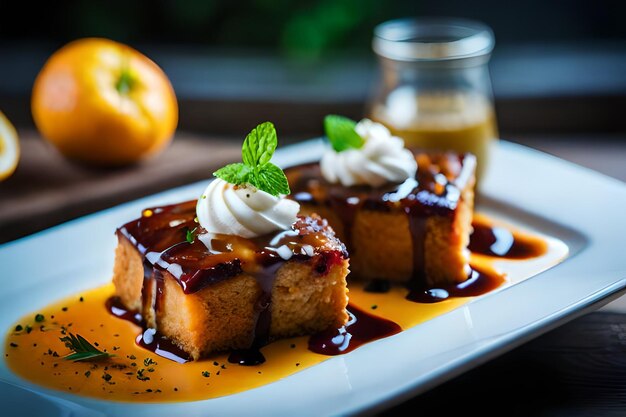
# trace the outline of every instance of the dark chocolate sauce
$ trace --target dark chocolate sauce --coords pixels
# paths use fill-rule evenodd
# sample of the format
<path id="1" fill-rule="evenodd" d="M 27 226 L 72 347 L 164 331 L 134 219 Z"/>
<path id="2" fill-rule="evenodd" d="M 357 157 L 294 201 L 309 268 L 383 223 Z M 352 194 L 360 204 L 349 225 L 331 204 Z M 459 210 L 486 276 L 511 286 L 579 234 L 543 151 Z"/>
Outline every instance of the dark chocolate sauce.
<path id="1" fill-rule="evenodd" d="M 389 280 L 385 279 L 373 279 L 367 283 L 364 287 L 364 291 L 372 293 L 385 293 L 389 292 L 391 288 L 391 284 Z"/>
<path id="2" fill-rule="evenodd" d="M 468 279 L 461 283 L 434 288 L 416 287 L 411 288 L 409 293 L 406 298 L 411 301 L 422 303 L 433 303 L 443 301 L 451 297 L 470 297 L 482 295 L 493 290 L 503 284 L 505 280 L 502 275 L 494 273 L 489 273 L 473 268 L 471 273 Z"/>
<path id="3" fill-rule="evenodd" d="M 543 239 L 518 235 L 505 228 L 491 225 L 480 221 L 476 221 L 472 224 L 474 230 L 470 238 L 469 250 L 474 253 L 493 257 L 513 259 L 529 259 L 543 255 L 547 250 L 547 245 Z"/>
<path id="4" fill-rule="evenodd" d="M 137 336 L 136 341 L 137 345 L 151 351 L 160 356 L 180 363 L 184 363 L 191 360 L 191 356 L 182 350 L 165 337 L 152 329 L 148 329 L 140 313 L 127 310 L 119 298 L 115 297 L 110 297 L 106 303 L 106 307 L 111 314 L 119 318 L 130 322 L 143 328 L 142 332 Z M 147 330 L 150 334 L 151 342 L 147 344 L 145 337 Z"/>
<path id="5" fill-rule="evenodd" d="M 505 228 L 491 225 L 481 220 L 475 220 L 472 225 L 474 230 L 470 237 L 468 248 L 472 253 L 484 255 L 496 258 L 519 259 L 528 259 L 546 254 L 547 244 L 543 239 L 530 236 L 521 236 Z M 422 286 L 413 286 L 407 298 L 412 301 L 426 303 L 439 302 L 451 297 L 465 297 L 482 295 L 500 286 L 504 281 L 503 277 L 495 273 L 488 273 L 474 268 L 467 281 L 459 284 L 437 288 L 426 288 Z"/>
<path id="6" fill-rule="evenodd" d="M 195 222 L 196 200 L 183 203 L 144 210 L 141 217 L 126 224 L 118 230 L 118 235 L 133 244 L 144 258 L 144 282 L 142 290 L 142 307 L 156 312 L 160 310 L 165 289 L 163 276 L 166 271 L 178 281 L 184 293 L 190 294 L 244 272 L 256 278 L 262 293 L 256 303 L 257 320 L 250 349 L 258 352 L 250 362 L 258 361 L 262 356 L 258 349 L 270 341 L 271 309 L 271 296 L 277 271 L 288 259 L 314 263 L 314 269 L 321 275 L 327 274 L 331 266 L 348 257 L 345 247 L 331 236 L 325 221 L 314 217 L 302 217 L 293 225 L 292 230 L 282 231 L 251 239 L 228 235 L 208 234 Z M 155 337 L 153 343 L 140 342 L 142 346 L 164 352 L 169 350 L 167 338 Z M 188 231 L 195 230 L 194 239 L 190 242 L 187 238 Z"/>
<path id="7" fill-rule="evenodd" d="M 355 306 L 349 305 L 348 312 L 350 317 L 346 325 L 338 329 L 333 329 L 314 335 L 309 338 L 308 347 L 312 352 L 330 356 L 338 355 L 347 353 L 366 343 L 393 335 L 402 331 L 401 327 L 397 324 L 389 320 L 369 314 Z"/>
<path id="8" fill-rule="evenodd" d="M 151 264 L 144 259 L 143 264 L 144 278 L 141 293 L 142 291 L 142 308 L 154 310 L 155 306 L 155 296 L 156 282 L 154 279 L 154 269 Z"/>
<path id="9" fill-rule="evenodd" d="M 252 347 L 253 348 L 232 351 L 228 358 L 228 362 L 238 364 L 244 366 L 252 366 L 259 365 L 265 362 L 266 360 L 262 353 L 261 354 L 260 348 Z"/>
<path id="10" fill-rule="evenodd" d="M 142 317 L 140 313 L 127 310 L 126 308 L 118 297 L 112 297 L 107 300 L 106 305 L 107 310 L 113 315 L 119 318 L 130 322 L 138 326 L 144 326 L 144 322 Z"/>
<path id="11" fill-rule="evenodd" d="M 277 270 L 283 265 L 283 262 L 276 262 L 262 269 L 256 274 L 256 278 L 262 289 L 262 293 L 255 305 L 255 311 L 258 313 L 253 338 L 253 345 L 248 349 L 241 351 L 239 356 L 243 359 L 236 362 L 245 365 L 253 365 L 265 362 L 265 359 L 259 349 L 269 342 L 271 321 L 271 304 L 272 290 Z M 243 360 L 244 352 L 248 352 L 248 360 Z"/>
<path id="12" fill-rule="evenodd" d="M 146 329 L 136 337 L 136 344 L 148 350 L 153 352 L 157 355 L 176 362 L 179 363 L 184 363 L 192 360 L 191 356 L 186 352 L 178 347 L 170 340 L 153 329 Z"/>
<path id="13" fill-rule="evenodd" d="M 361 205 L 360 200 L 356 197 L 345 199 L 344 196 L 331 193 L 329 196 L 330 205 L 333 211 L 338 217 L 343 227 L 342 232 L 343 230 L 342 241 L 345 242 L 352 242 L 352 232 L 357 213 Z M 351 249 L 351 254 L 354 254 L 355 250 L 353 245 Z"/>
<path id="14" fill-rule="evenodd" d="M 424 239 L 426 234 L 426 219 L 432 216 L 453 217 L 458 204 L 462 197 L 462 191 L 470 179 L 475 167 L 475 157 L 470 154 L 460 155 L 453 153 L 440 153 L 438 154 L 419 154 L 418 159 L 418 172 L 414 178 L 410 178 L 400 184 L 388 184 L 380 187 L 358 186 L 346 187 L 340 184 L 331 184 L 325 181 L 321 173 L 318 163 L 307 164 L 287 169 L 286 173 L 293 193 L 291 197 L 302 204 L 319 205 L 327 207 L 335 213 L 342 224 L 338 229 L 345 231 L 340 237 L 347 246 L 350 253 L 354 255 L 355 245 L 352 239 L 355 218 L 360 209 L 384 211 L 401 210 L 408 216 L 409 228 L 413 244 L 413 269 L 412 286 L 425 285 Z"/>

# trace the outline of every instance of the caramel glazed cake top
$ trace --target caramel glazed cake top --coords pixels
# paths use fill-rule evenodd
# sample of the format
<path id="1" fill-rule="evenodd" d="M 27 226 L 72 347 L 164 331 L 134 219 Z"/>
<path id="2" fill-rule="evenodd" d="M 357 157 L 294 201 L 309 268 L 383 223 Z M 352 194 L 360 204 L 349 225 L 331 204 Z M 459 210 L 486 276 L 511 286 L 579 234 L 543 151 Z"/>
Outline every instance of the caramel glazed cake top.
<path id="1" fill-rule="evenodd" d="M 379 187 L 372 187 L 367 185 L 346 187 L 340 184 L 330 184 L 323 178 L 318 162 L 288 168 L 285 171 L 292 189 L 292 198 L 296 201 L 312 205 L 323 204 L 337 208 L 338 203 L 345 203 L 358 208 L 387 211 L 401 207 L 425 215 L 447 215 L 454 211 L 461 196 L 461 192 L 468 184 L 476 167 L 476 158 L 471 154 L 447 153 L 416 153 L 415 157 L 418 164 L 416 175 L 399 184 L 389 184 Z"/>
<path id="2" fill-rule="evenodd" d="M 261 281 L 272 280 L 274 274 L 263 273 L 269 268 L 275 270 L 286 261 L 315 259 L 317 272 L 324 275 L 334 263 L 339 263 L 348 258 L 346 248 L 335 236 L 333 231 L 326 221 L 317 216 L 299 216 L 290 230 L 281 230 L 259 237 L 249 239 L 232 235 L 209 234 L 195 221 L 196 213 L 196 200 L 183 203 L 144 210 L 141 217 L 126 224 L 116 232 L 130 241 L 144 258 L 144 264 L 147 274 L 155 270 L 168 272 L 177 279 L 183 290 L 187 294 L 196 292 L 207 286 L 227 279 L 244 272 L 256 277 Z M 271 290 L 271 282 L 259 282 L 264 291 Z"/>

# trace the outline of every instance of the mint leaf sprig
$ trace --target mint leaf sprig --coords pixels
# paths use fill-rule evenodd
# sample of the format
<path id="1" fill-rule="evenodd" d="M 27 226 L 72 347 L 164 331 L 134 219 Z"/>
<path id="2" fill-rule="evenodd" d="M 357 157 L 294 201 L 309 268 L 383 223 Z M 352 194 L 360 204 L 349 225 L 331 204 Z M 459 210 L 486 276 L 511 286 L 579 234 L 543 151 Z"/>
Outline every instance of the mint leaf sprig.
<path id="1" fill-rule="evenodd" d="M 364 144 L 364 139 L 355 131 L 356 122 L 346 117 L 337 115 L 327 115 L 324 120 L 324 128 L 331 145 L 336 152 L 341 152 L 350 149 L 360 149 Z"/>
<path id="2" fill-rule="evenodd" d="M 242 163 L 236 163 L 230 164 L 214 172 L 213 175 L 235 185 L 249 184 L 274 196 L 291 194 L 285 173 L 277 166 L 270 162 L 277 146 L 277 135 L 274 125 L 270 122 L 264 122 L 252 130 L 246 137 L 242 147 Z"/>
<path id="3" fill-rule="evenodd" d="M 69 336 L 62 337 L 60 340 L 65 343 L 66 347 L 75 352 L 63 358 L 66 360 L 71 360 L 75 362 L 80 361 L 85 361 L 98 360 L 113 357 L 114 355 L 101 351 L 92 345 L 80 335 L 75 335 L 69 332 Z"/>

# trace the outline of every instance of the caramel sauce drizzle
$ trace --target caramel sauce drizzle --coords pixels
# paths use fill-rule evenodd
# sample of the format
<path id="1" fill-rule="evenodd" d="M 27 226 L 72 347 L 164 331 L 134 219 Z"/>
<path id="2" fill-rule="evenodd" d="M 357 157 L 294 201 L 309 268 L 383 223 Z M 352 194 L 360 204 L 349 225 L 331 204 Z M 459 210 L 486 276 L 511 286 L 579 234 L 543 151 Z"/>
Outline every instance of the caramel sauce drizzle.
<path id="1" fill-rule="evenodd" d="M 217 353 L 204 360 L 187 362 L 186 354 L 167 344 L 169 342 L 153 335 L 151 343 L 134 342 L 138 332 L 145 331 L 141 315 L 127 311 L 111 298 L 114 287 L 110 284 L 52 304 L 39 311 L 46 319 L 37 324 L 34 313 L 25 317 L 9 329 L 5 344 L 5 359 L 13 372 L 30 381 L 58 390 L 107 400 L 145 402 L 193 401 L 233 394 L 267 384 L 319 363 L 330 355 L 344 354 L 367 342 L 392 335 L 455 309 L 482 293 L 474 283 L 481 278 L 473 276 L 464 288 L 456 288 L 459 292 L 441 302 L 433 302 L 428 298 L 417 303 L 406 299 L 406 288 L 382 282 L 375 283 L 374 287 L 379 292 L 369 292 L 362 282 L 350 282 L 350 322 L 340 329 L 331 329 L 318 335 L 279 340 L 262 347 L 262 356 L 268 360 L 253 367 L 229 365 L 229 353 Z M 99 343 L 97 348 L 117 355 L 104 363 L 72 362 L 62 359 L 68 352 L 58 338 L 67 330 L 84 335 L 90 342 Z M 483 231 L 472 236 L 473 247 L 491 248 L 490 238 L 482 241 Z M 540 238 L 510 230 L 515 240 L 543 242 Z M 475 229 L 495 226 L 500 227 L 479 216 L 474 225 Z M 501 259 L 504 254 L 515 253 L 520 260 L 519 249 L 497 255 L 477 255 L 494 260 Z M 149 368 L 143 363 L 151 358 L 159 364 Z M 425 297 L 441 298 L 438 289 L 431 289 L 434 293 Z M 542 251 L 527 251 L 538 256 Z M 487 275 L 492 272 L 476 268 Z M 324 264 L 320 262 L 319 267 L 323 273 Z"/>
<path id="2" fill-rule="evenodd" d="M 347 353 L 370 341 L 390 336 L 463 305 L 473 297 L 490 291 L 503 283 L 502 276 L 489 269 L 474 268 L 467 282 L 441 288 L 425 288 L 423 284 L 423 244 L 425 218 L 432 215 L 453 216 L 472 163 L 473 158 L 445 156 L 451 160 L 441 161 L 446 170 L 433 166 L 401 184 L 377 190 L 355 187 L 348 190 L 320 183 L 319 168 L 314 164 L 302 166 L 290 173 L 295 199 L 301 202 L 329 204 L 336 209 L 342 221 L 349 225 L 358 209 L 389 210 L 400 205 L 408 216 L 414 245 L 414 277 L 407 297 L 405 288 L 380 281 L 367 284 L 350 282 L 350 321 L 342 328 L 329 330 L 313 336 L 279 340 L 268 345 L 270 296 L 275 271 L 286 261 L 278 255 L 277 248 L 285 246 L 291 251 L 291 259 L 316 262 L 315 267 L 321 275 L 327 272 L 334 257 L 347 258 L 345 247 L 328 245 L 328 237 L 317 220 L 302 218 L 292 230 L 251 239 L 214 235 L 210 237 L 210 250 L 197 236 L 205 232 L 199 227 L 193 242 L 187 242 L 186 233 L 195 227 L 195 201 L 145 210 L 141 218 L 128 223 L 118 230 L 118 234 L 132 243 L 144 258 L 144 297 L 153 301 L 153 308 L 158 310 L 163 292 L 163 274 L 166 270 L 173 275 L 187 294 L 245 272 L 255 276 L 263 291 L 253 345 L 248 350 L 214 354 L 205 360 L 189 362 L 189 356 L 156 332 L 147 341 L 144 335 L 147 330 L 141 315 L 127 310 L 112 297 L 112 285 L 85 292 L 85 303 L 82 297 L 53 304 L 42 311 L 48 321 L 31 332 L 11 330 L 5 342 L 6 359 L 13 370 L 24 377 L 49 387 L 99 398 L 148 402 L 197 400 L 231 394 L 269 383 L 324 360 L 327 356 Z M 470 247 L 473 253 L 491 259 L 529 259 L 546 253 L 547 245 L 543 239 L 509 230 L 478 216 L 474 221 Z M 50 353 L 63 349 L 57 333 L 73 325 L 76 332 L 101 341 L 105 337 L 104 349 L 119 353 L 110 364 L 72 363 Z M 141 351 L 154 353 L 165 359 L 148 380 L 140 379 L 132 358 L 139 356 Z M 305 246 L 320 247 L 320 242 L 328 251 L 314 254 Z M 208 390 L 210 375 L 222 378 Z M 104 372 L 101 378 L 89 378 L 89 372 Z M 118 385 L 112 385 L 105 377 L 109 371 Z M 41 360 L 41 366 L 29 359 L 34 356 Z M 255 367 L 227 366 L 228 362 Z M 24 324 L 33 318 L 23 318 Z M 148 297 L 154 291 L 157 297 Z M 429 164 L 420 162 L 422 168 Z"/>

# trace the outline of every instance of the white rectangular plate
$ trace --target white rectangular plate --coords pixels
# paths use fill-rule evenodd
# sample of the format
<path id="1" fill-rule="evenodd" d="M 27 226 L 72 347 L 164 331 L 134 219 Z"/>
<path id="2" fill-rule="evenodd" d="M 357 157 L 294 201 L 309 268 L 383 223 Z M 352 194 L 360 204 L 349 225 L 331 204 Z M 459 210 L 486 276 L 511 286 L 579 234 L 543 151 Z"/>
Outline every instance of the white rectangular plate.
<path id="1" fill-rule="evenodd" d="M 626 256 L 624 252 L 626 184 L 522 146 L 502 142 L 495 152 L 488 175 L 483 182 L 480 209 L 513 224 L 556 238 L 569 246 L 569 255 L 563 262 L 532 277 L 476 299 L 453 311 L 391 337 L 371 343 L 343 356 L 338 356 L 272 384 L 226 397 L 188 403 L 142 404 L 107 402 L 42 388 L 15 376 L 4 363 L 0 364 L 0 405 L 9 415 L 72 415 L 169 416 L 182 413 L 189 417 L 197 415 L 343 415 L 386 407 L 434 386 L 615 297 L 626 289 Z M 205 181 L 165 192 L 84 217 L 19 240 L 0 246 L 0 272 L 2 280 L 0 296 L 0 329 L 6 329 L 20 317 L 59 298 L 102 284 L 110 280 L 115 243 L 114 229 L 138 215 L 143 208 L 196 198 L 207 185 Z M 318 159 L 322 151 L 322 141 L 315 140 L 278 150 L 275 162 L 283 167 Z"/>

